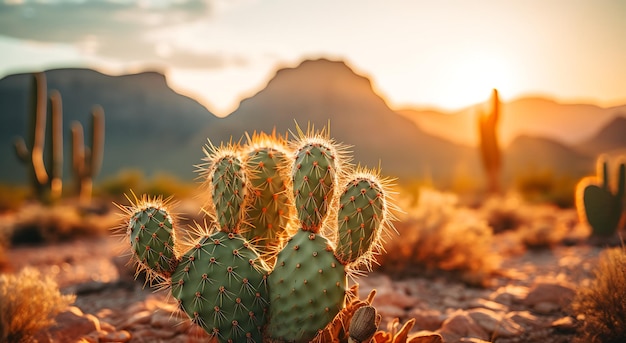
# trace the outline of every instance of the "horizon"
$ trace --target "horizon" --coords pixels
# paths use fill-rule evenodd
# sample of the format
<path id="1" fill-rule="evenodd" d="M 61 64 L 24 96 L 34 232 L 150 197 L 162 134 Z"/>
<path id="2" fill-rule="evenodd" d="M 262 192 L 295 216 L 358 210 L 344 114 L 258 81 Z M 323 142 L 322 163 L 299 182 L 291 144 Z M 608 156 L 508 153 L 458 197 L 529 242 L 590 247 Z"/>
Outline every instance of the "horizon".
<path id="1" fill-rule="evenodd" d="M 159 70 L 165 75 L 171 88 L 198 101 L 217 116 L 224 116 L 235 110 L 240 101 L 259 92 L 280 68 L 294 68 L 304 60 L 323 58 L 343 61 L 358 74 L 369 78 L 375 91 L 394 109 L 415 108 L 455 112 L 486 101 L 492 88 L 498 88 L 503 101 L 527 97 L 546 97 L 561 103 L 590 103 L 604 108 L 626 104 L 626 78 L 615 77 L 626 73 L 626 24 L 620 14 L 626 13 L 626 3 L 614 0 L 597 1 L 592 4 L 584 1 L 510 1 L 505 4 L 486 0 L 467 2 L 446 1 L 435 3 L 395 1 L 383 4 L 373 1 L 316 2 L 239 0 L 175 1 L 163 0 L 78 2 L 66 0 L 42 2 L 26 0 L 5 0 L 0 6 L 0 47 L 5 53 L 0 69 L 0 78 L 13 73 L 59 68 L 89 68 L 111 75 L 131 74 L 147 70 Z"/>

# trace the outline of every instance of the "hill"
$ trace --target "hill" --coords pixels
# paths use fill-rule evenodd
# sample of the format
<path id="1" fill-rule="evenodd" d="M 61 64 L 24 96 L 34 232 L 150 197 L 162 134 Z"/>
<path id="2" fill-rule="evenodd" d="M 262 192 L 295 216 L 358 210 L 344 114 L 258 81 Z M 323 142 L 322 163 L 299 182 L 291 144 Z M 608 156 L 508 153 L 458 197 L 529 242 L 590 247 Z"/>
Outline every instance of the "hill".
<path id="1" fill-rule="evenodd" d="M 600 129 L 621 113 L 626 113 L 626 105 L 604 108 L 588 104 L 572 104 L 560 103 L 550 99 L 534 97 L 528 97 L 502 103 L 501 114 L 500 132 L 503 145 L 508 145 L 518 136 L 525 135 L 546 137 L 570 145 L 575 145 L 591 137 Z M 447 112 L 432 110 L 404 109 L 396 111 L 416 122 L 422 129 L 431 134 L 439 136 L 460 144 L 475 146 L 477 142 L 477 129 L 476 116 L 483 106 L 479 104 L 456 112 Z"/>
<path id="2" fill-rule="evenodd" d="M 312 124 L 320 128 L 330 123 L 332 137 L 338 141 L 353 146 L 354 160 L 370 167 L 381 165 L 385 174 L 406 178 L 433 175 L 441 181 L 452 176 L 451 164 L 466 164 L 474 173 L 477 169 L 477 160 L 472 149 L 454 144 L 444 139 L 427 134 L 418 128 L 415 123 L 391 110 L 380 96 L 374 92 L 369 79 L 356 73 L 343 62 L 320 59 L 302 62 L 297 68 L 280 69 L 263 90 L 252 97 L 242 101 L 237 109 L 223 120 L 224 124 L 236 137 L 246 131 L 261 130 L 270 131 L 275 127 L 279 133 L 294 130 L 296 121 L 302 127 Z M 206 135 L 211 137 L 217 128 L 209 128 Z"/>
<path id="3" fill-rule="evenodd" d="M 91 108 L 97 103 L 104 108 L 106 120 L 105 129 L 105 148 L 103 166 L 99 179 L 109 176 L 123 169 L 131 168 L 142 169 L 148 173 L 164 170 L 185 178 L 193 177 L 192 161 L 200 161 L 202 142 L 196 136 L 198 129 L 210 125 L 218 119 L 195 100 L 179 95 L 168 87 L 164 75 L 154 72 L 148 72 L 132 75 L 110 76 L 88 69 L 56 69 L 46 71 L 48 90 L 56 89 L 61 93 L 63 105 L 64 149 L 64 178 L 70 177 L 70 122 L 75 121 L 82 122 L 87 135 Z M 26 137 L 28 102 L 31 78 L 30 74 L 16 74 L 0 79 L 0 166 L 0 181 L 5 182 L 26 182 L 26 168 L 17 161 L 12 144 L 16 136 Z"/>
<path id="4" fill-rule="evenodd" d="M 600 129 L 597 133 L 575 146 L 577 150 L 587 154 L 595 156 L 604 153 L 626 153 L 626 118 L 625 113 L 616 117 L 611 121 Z"/>

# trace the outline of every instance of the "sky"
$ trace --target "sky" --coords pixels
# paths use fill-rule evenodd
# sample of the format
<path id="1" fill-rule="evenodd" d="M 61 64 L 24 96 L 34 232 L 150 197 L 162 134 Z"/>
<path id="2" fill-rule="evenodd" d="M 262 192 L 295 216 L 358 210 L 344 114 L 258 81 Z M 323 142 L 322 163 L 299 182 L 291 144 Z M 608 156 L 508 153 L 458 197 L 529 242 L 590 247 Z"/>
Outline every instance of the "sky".
<path id="1" fill-rule="evenodd" d="M 589 102 L 605 107 L 626 104 L 626 0 L 378 0 L 0 0 L 0 78 L 10 74 L 65 67 L 88 67 L 113 75 L 155 70 L 164 72 L 170 86 L 180 93 L 193 97 L 217 115 L 226 115 L 235 109 L 242 98 L 251 96 L 262 89 L 279 68 L 296 66 L 305 59 L 325 58 L 345 61 L 358 73 L 371 79 L 375 90 L 394 108 L 417 107 L 455 111 L 487 100 L 492 88 L 498 88 L 504 101 L 524 96 L 549 96 L 563 102 Z"/>

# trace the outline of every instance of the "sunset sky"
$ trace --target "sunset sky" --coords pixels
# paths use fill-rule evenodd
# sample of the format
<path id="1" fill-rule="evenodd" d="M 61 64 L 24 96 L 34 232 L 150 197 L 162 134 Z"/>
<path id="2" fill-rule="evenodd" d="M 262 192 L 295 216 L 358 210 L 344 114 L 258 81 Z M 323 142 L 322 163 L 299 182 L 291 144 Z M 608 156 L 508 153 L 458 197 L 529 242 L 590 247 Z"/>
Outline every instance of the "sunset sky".
<path id="1" fill-rule="evenodd" d="M 527 95 L 547 95 L 566 102 L 586 101 L 608 106 L 626 104 L 626 1 L 620 0 L 441 0 L 433 1 L 307 0 L 188 0 L 0 0 L 0 78 L 13 73 L 61 67 L 88 67 L 112 74 L 130 73 L 145 70 L 160 70 L 167 75 L 169 84 L 177 91 L 195 97 L 217 115 L 226 115 L 235 108 L 242 97 L 251 96 L 263 87 L 279 67 L 295 67 L 305 58 L 343 59 L 358 72 L 371 78 L 375 88 L 394 107 L 432 107 L 454 110 L 486 100 L 492 88 L 497 87 L 505 100 Z"/>

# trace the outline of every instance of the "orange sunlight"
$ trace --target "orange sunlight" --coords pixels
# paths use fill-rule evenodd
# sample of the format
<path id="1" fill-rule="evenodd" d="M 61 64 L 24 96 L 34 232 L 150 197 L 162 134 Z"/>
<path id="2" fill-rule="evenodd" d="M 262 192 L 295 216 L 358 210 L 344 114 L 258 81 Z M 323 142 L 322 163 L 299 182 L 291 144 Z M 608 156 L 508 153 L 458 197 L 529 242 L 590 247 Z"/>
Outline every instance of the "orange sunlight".
<path id="1" fill-rule="evenodd" d="M 515 93 L 513 88 L 516 87 L 513 75 L 513 70 L 508 62 L 504 59 L 496 55 L 477 52 L 454 59 L 450 65 L 443 74 L 442 80 L 446 80 L 449 86 L 449 98 L 446 102 L 446 107 L 451 108 L 462 108 L 484 102 L 494 88 L 497 88 L 501 93 L 508 94 Z"/>

